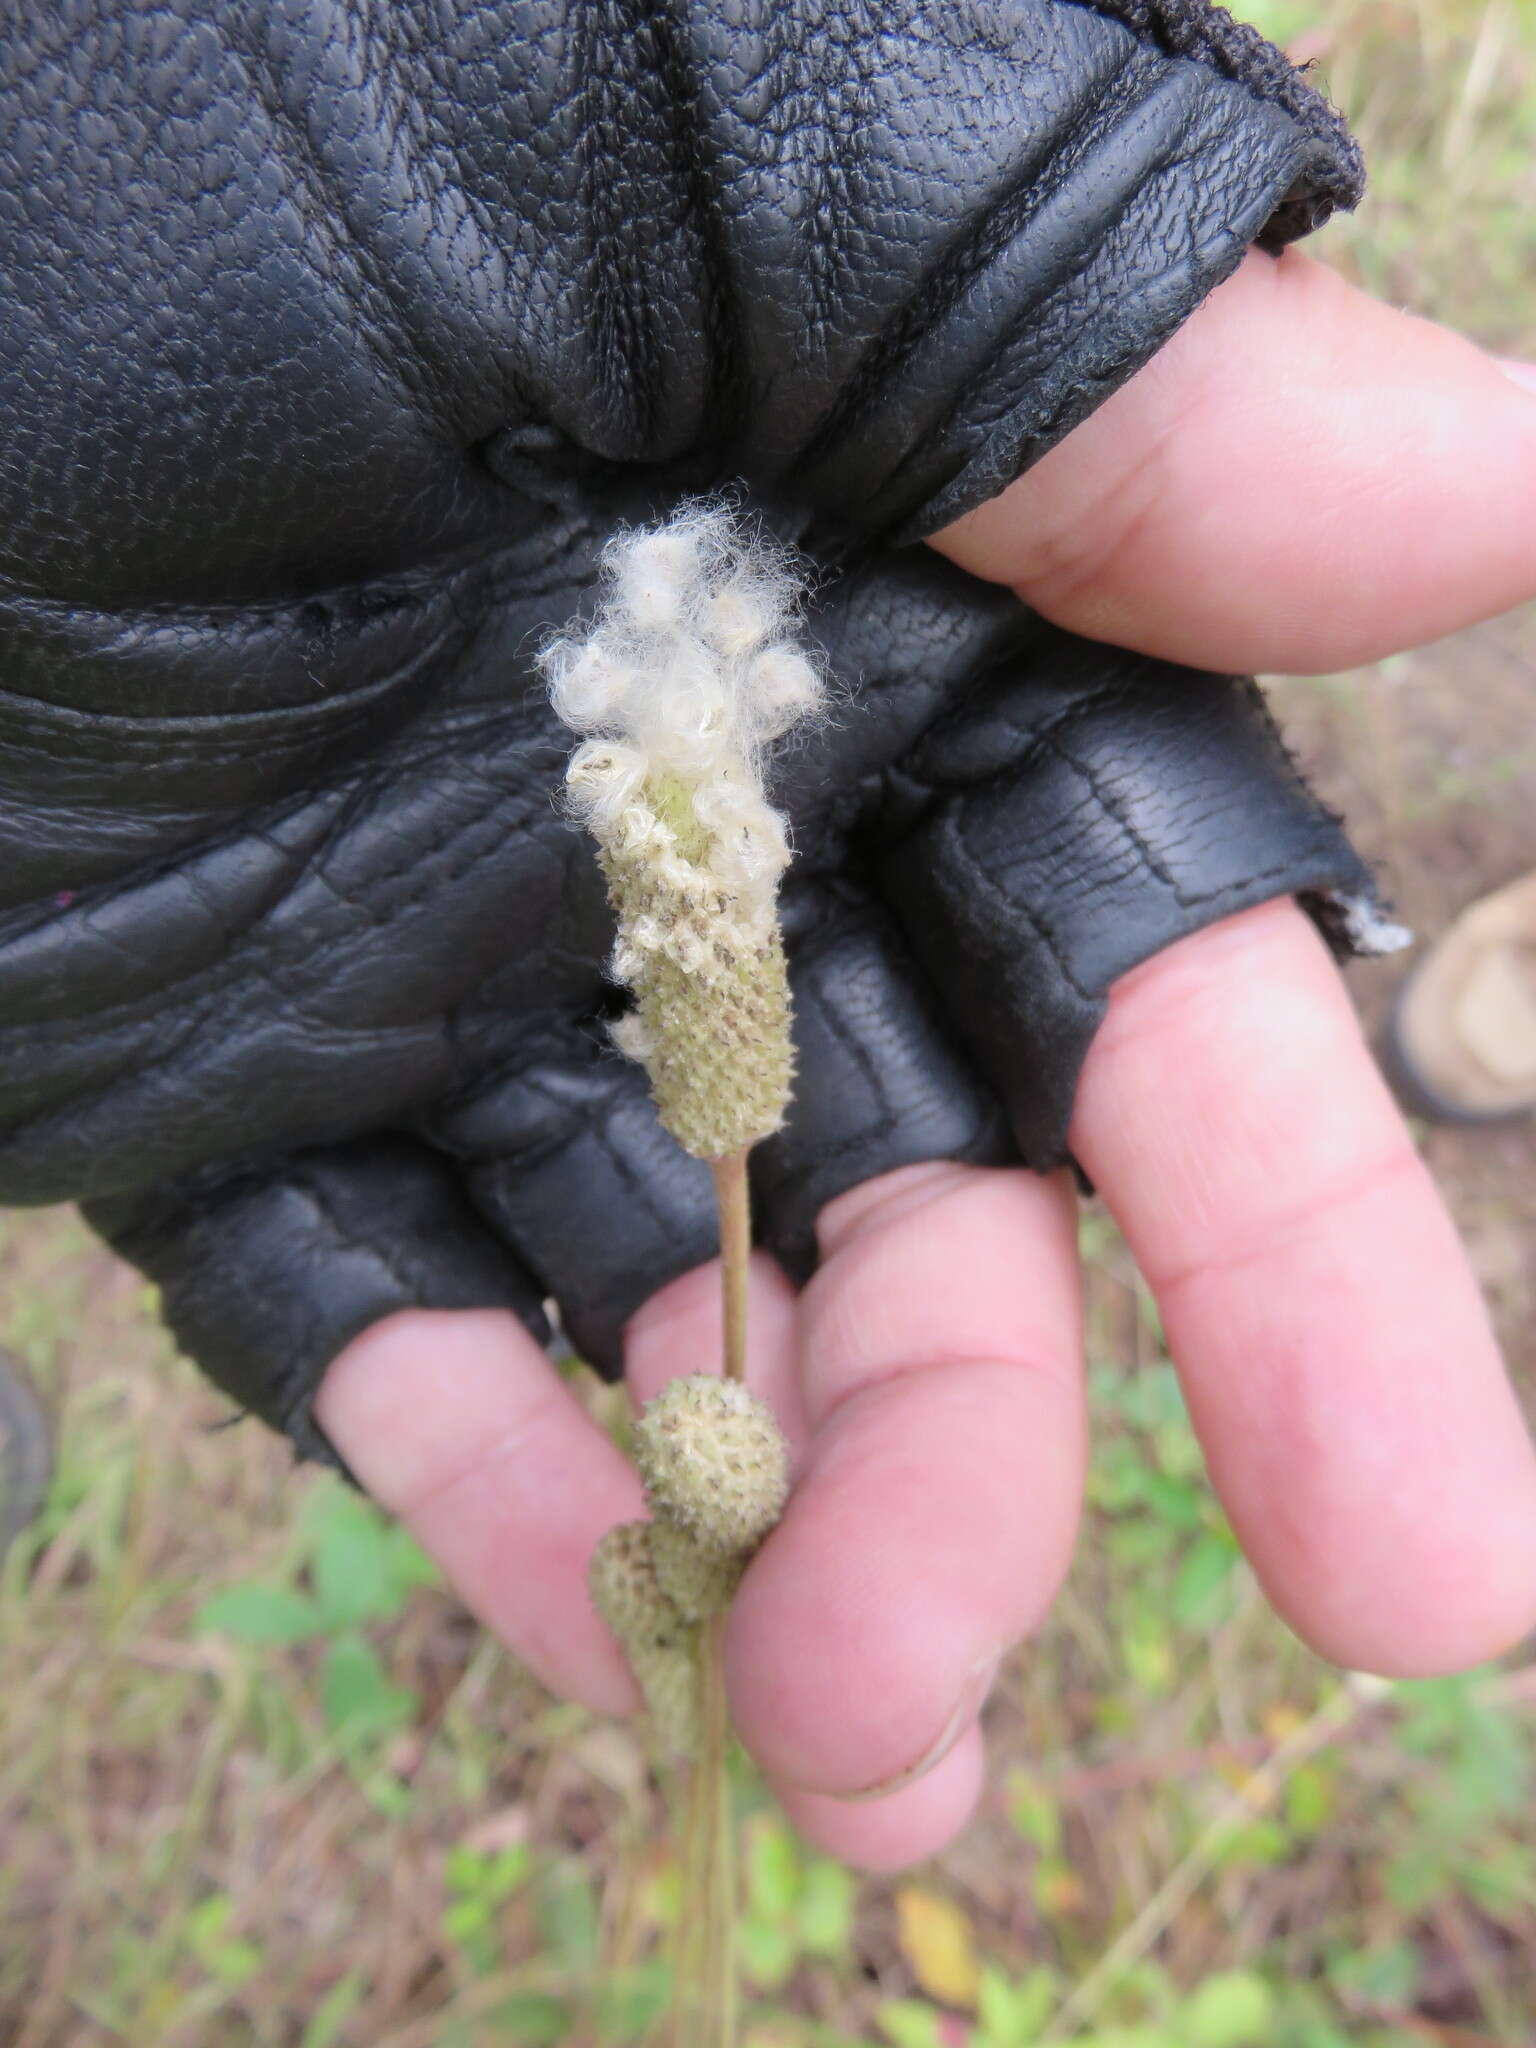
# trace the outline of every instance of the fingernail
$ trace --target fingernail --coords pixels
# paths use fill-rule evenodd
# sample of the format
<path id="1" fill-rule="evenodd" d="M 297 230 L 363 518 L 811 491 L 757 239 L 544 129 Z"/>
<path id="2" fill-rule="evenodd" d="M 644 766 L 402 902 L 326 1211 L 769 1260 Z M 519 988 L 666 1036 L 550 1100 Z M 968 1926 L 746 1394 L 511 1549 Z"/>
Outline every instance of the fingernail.
<path id="1" fill-rule="evenodd" d="M 917 1760 L 894 1774 L 870 1786 L 852 1792 L 833 1795 L 845 1803 L 862 1803 L 887 1797 L 924 1777 L 941 1763 L 976 1717 L 994 1682 L 1002 1660 L 1001 1653 L 988 1653 L 975 1664 L 967 1676 L 953 1710 L 936 1740 Z"/>
<path id="2" fill-rule="evenodd" d="M 1531 392 L 1536 393 L 1536 364 L 1495 357 L 1495 361 L 1507 377 Z"/>

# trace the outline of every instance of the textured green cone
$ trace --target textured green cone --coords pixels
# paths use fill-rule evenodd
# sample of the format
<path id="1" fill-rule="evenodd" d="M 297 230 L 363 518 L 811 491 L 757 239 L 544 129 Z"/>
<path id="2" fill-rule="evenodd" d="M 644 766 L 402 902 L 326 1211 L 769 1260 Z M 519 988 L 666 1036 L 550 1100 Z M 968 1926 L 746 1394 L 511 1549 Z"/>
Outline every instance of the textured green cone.
<path id="1" fill-rule="evenodd" d="M 645 837 L 632 845 L 616 837 L 601 843 L 600 859 L 617 919 L 634 1012 L 614 1033 L 621 1046 L 646 1066 L 662 1125 L 693 1155 L 710 1160 L 728 1157 L 778 1129 L 788 1103 L 794 1068 L 787 972 L 777 930 L 739 920 L 738 907 L 710 869 L 715 842 L 693 812 L 694 793 L 674 777 L 647 785 L 646 794 L 673 843 L 667 852 Z"/>
<path id="2" fill-rule="evenodd" d="M 702 1718 L 702 1667 L 696 1629 L 688 1629 L 688 1646 L 677 1645 L 631 1653 L 631 1662 L 649 1713 L 657 1741 L 664 1751 L 676 1757 L 693 1757 L 699 1748 Z"/>
<path id="3" fill-rule="evenodd" d="M 770 1410 L 739 1383 L 705 1374 L 673 1380 L 645 1409 L 634 1433 L 636 1461 L 654 1514 L 687 1531 L 700 1546 L 721 1556 L 746 1559 L 777 1522 L 789 1489 L 788 1447 Z"/>
<path id="4" fill-rule="evenodd" d="M 654 960 L 634 981 L 636 1041 L 648 1047 L 643 1056 L 661 1123 L 687 1152 L 706 1161 L 726 1158 L 779 1129 L 793 1077 L 787 980 L 783 953 L 776 939 L 758 953 L 732 962 L 720 979 L 708 982 L 664 958 Z"/>
<path id="5" fill-rule="evenodd" d="M 627 1650 L 635 1643 L 663 1644 L 675 1638 L 684 1620 L 658 1583 L 651 1551 L 649 1522 L 637 1521 L 611 1527 L 596 1545 L 589 1569 L 589 1585 L 596 1610 Z"/>
<path id="6" fill-rule="evenodd" d="M 635 1522 L 610 1528 L 596 1546 L 588 1575 L 594 1608 L 617 1637 L 629 1661 L 663 1747 L 682 1755 L 692 1750 L 699 1730 L 700 1634 L 660 1588 L 651 1551 L 651 1523 Z"/>
<path id="7" fill-rule="evenodd" d="M 723 1555 L 700 1544 L 690 1532 L 667 1519 L 659 1519 L 650 1524 L 652 1554 L 656 1576 L 667 1597 L 688 1620 L 698 1622 L 727 1609 L 746 1567 L 744 1558 Z"/>

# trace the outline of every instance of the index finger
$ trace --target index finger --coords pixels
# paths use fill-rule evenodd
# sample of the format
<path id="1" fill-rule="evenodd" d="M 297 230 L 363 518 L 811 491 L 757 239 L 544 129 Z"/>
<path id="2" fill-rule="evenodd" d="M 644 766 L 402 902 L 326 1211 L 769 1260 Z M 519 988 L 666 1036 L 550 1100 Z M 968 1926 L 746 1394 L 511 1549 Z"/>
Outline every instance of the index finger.
<path id="1" fill-rule="evenodd" d="M 1013 485 L 936 537 L 939 547 L 971 572 L 1012 585 L 1042 615 L 1085 636 L 1221 672 L 1339 670 L 1443 635 L 1536 595 L 1536 396 L 1462 336 L 1379 302 L 1294 248 L 1278 259 L 1252 253 L 1149 364 Z"/>

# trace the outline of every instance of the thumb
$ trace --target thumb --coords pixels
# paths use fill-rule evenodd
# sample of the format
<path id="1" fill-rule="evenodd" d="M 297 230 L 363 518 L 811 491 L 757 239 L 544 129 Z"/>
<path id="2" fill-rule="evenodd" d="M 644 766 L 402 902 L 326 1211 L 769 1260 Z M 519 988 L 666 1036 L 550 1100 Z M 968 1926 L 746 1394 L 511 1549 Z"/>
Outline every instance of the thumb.
<path id="1" fill-rule="evenodd" d="M 1536 596 L 1536 370 L 1498 363 L 1455 333 L 1386 307 L 1297 251 L 1275 258 L 1253 253 L 1145 368 L 1014 485 L 934 538 L 937 547 L 975 574 L 1010 585 L 1049 620 L 1087 636 L 1214 670 L 1318 672 L 1348 667 L 1436 637 Z"/>

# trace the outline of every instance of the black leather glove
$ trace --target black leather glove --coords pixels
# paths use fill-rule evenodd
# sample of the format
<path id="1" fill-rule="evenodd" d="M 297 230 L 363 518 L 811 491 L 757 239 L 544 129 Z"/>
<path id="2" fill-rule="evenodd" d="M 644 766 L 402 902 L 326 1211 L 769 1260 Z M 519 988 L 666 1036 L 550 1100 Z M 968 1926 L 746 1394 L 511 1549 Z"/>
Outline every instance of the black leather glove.
<path id="1" fill-rule="evenodd" d="M 309 1403 L 328 1359 L 357 1330 L 396 1307 L 507 1304 L 540 1330 L 551 1297 L 581 1351 L 612 1372 L 626 1315 L 714 1245 L 710 1178 L 658 1132 L 641 1075 L 606 1044 L 608 918 L 590 849 L 552 800 L 570 743 L 547 711 L 530 652 L 588 597 L 597 550 L 616 525 L 725 480 L 822 569 L 810 626 L 847 698 L 832 725 L 778 767 L 799 853 L 786 895 L 802 1068 L 792 1120 L 756 1161 L 764 1238 L 803 1268 L 818 1206 L 857 1180 L 921 1157 L 1059 1162 L 1075 1078 L 1113 978 L 1184 932 L 1269 896 L 1300 891 L 1341 944 L 1370 879 L 1288 764 L 1254 688 L 1070 638 L 912 542 L 998 490 L 1140 366 L 1255 241 L 1275 250 L 1356 196 L 1359 167 L 1337 119 L 1277 54 L 1217 10 L 1170 0 L 1010 0 L 956 9 L 692 0 L 617 9 L 579 0 L 77 0 L 9 30 L 0 103 L 5 610 L 0 706 L 0 1200 L 84 1199 L 97 1226 L 160 1283 L 177 1336 L 231 1394 L 323 1456 Z"/>

